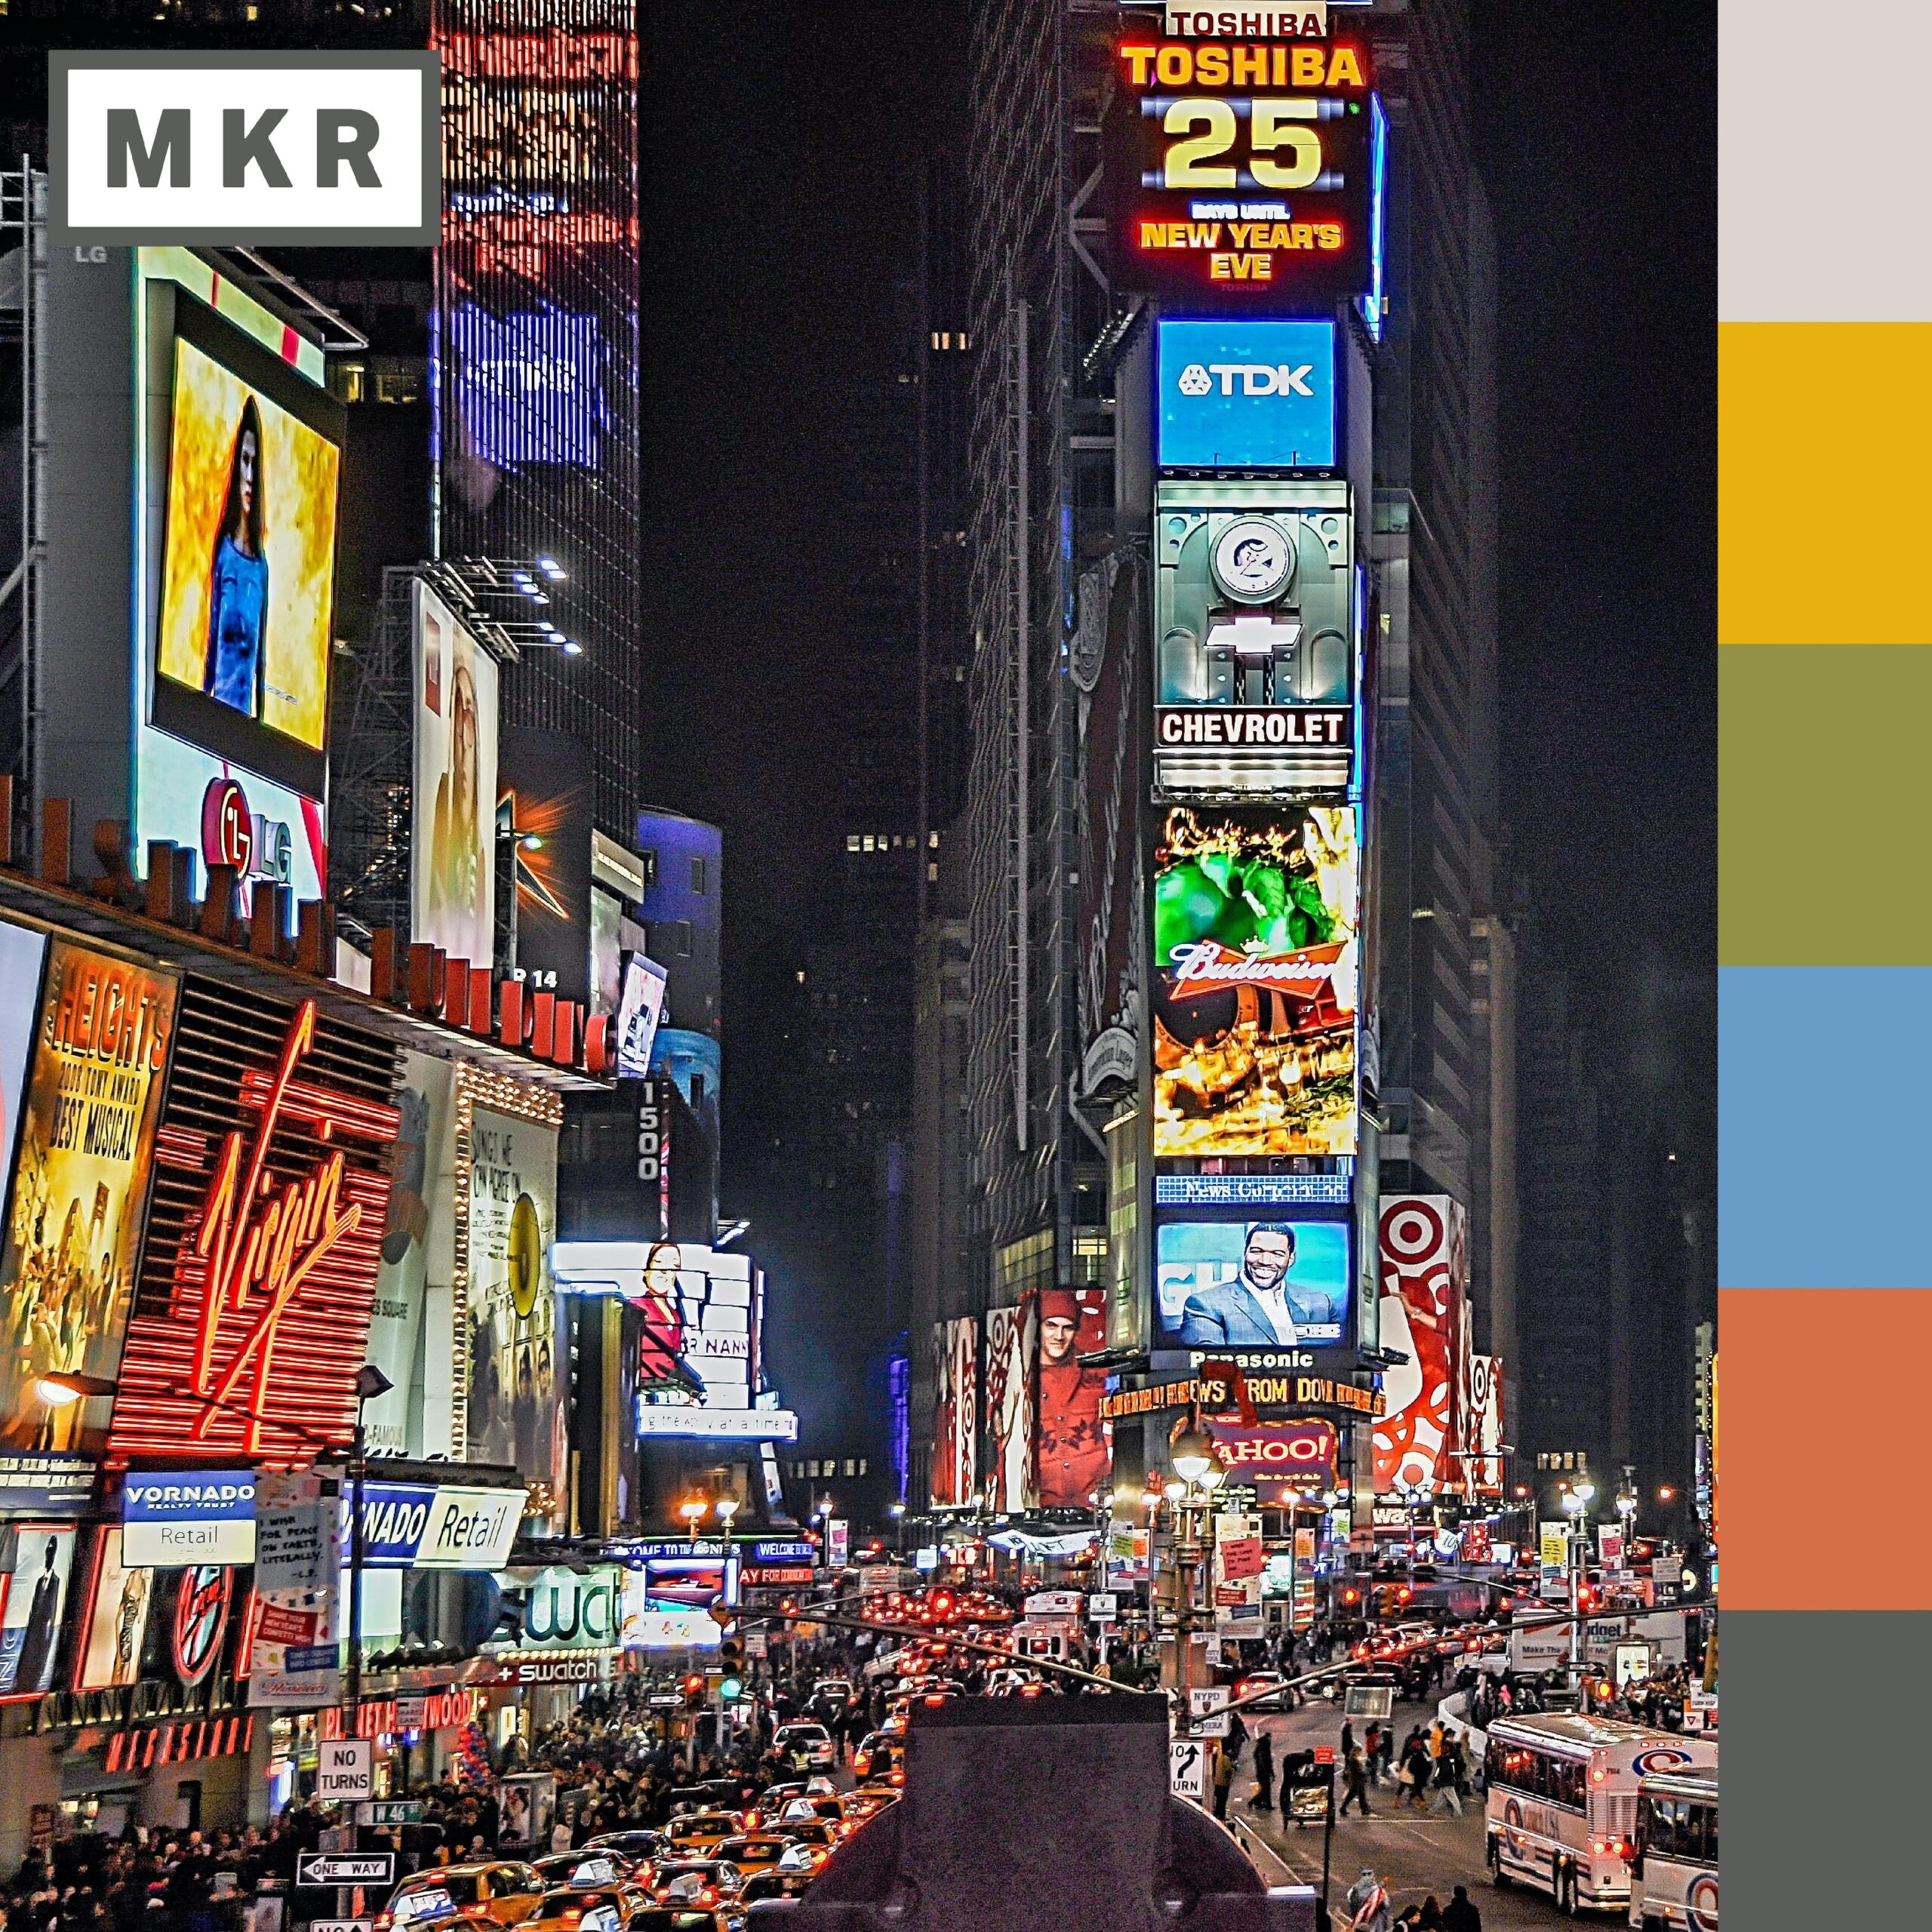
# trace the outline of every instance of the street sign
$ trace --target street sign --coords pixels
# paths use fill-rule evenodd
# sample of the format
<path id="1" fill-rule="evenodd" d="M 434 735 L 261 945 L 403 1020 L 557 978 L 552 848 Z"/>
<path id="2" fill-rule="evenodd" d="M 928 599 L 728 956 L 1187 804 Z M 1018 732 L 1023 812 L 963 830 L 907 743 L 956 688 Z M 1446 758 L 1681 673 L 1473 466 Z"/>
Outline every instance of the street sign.
<path id="1" fill-rule="evenodd" d="M 685 1700 L 681 1693 L 659 1693 L 651 1694 L 647 1700 L 648 1708 L 657 1710 L 675 1711 L 682 1708 Z"/>
<path id="2" fill-rule="evenodd" d="M 745 1637 L 746 1656 L 749 1658 L 765 1658 L 768 1654 L 768 1634 L 761 1629 L 746 1632 Z"/>
<path id="3" fill-rule="evenodd" d="M 316 1794 L 326 1804 L 374 1798 L 373 1740 L 362 1737 L 322 1742 L 320 1745 Z"/>
<path id="4" fill-rule="evenodd" d="M 299 1886 L 315 1887 L 391 1884 L 394 1878 L 395 1855 L 386 1851 L 377 1853 L 307 1854 L 298 1857 L 297 1880 Z"/>
<path id="5" fill-rule="evenodd" d="M 311 1932 L 373 1932 L 374 1921 L 368 1918 L 333 1919 L 325 1918 L 310 1921 Z"/>
<path id="6" fill-rule="evenodd" d="M 1093 1593 L 1088 1597 L 1088 1615 L 1092 1620 L 1099 1623 L 1112 1623 L 1116 1620 L 1118 1613 L 1118 1595 L 1113 1593 Z"/>
<path id="7" fill-rule="evenodd" d="M 395 1722 L 397 1728 L 404 1730 L 421 1728 L 426 1714 L 426 1697 L 421 1695 L 402 1695 L 395 1699 Z"/>
<path id="8" fill-rule="evenodd" d="M 1173 1795 L 1200 1804 L 1205 1801 L 1208 1748 L 1204 1743 L 1189 1740 L 1174 1740 L 1170 1743 L 1170 1787 Z"/>
<path id="9" fill-rule="evenodd" d="M 1314 1749 L 1314 1762 L 1318 1766 L 1334 1766 L 1337 1761 L 1337 1751 L 1335 1746 L 1330 1745 L 1317 1745 Z"/>
<path id="10" fill-rule="evenodd" d="M 362 1802 L 357 1806 L 357 1823 L 365 1827 L 421 1823 L 424 1810 L 420 1801 L 376 1801 Z"/>
<path id="11" fill-rule="evenodd" d="M 1224 1708 L 1230 1700 L 1230 1690 L 1224 1685 L 1192 1688 L 1189 1692 L 1190 1710 L 1196 1735 L 1218 1738 L 1229 1736 L 1231 1718 Z"/>

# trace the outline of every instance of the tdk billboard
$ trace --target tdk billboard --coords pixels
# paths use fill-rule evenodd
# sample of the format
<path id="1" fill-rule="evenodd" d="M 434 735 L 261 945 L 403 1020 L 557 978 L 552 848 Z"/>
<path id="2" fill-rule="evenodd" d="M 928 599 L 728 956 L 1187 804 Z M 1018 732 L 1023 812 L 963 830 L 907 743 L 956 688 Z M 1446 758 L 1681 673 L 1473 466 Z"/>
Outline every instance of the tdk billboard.
<path id="1" fill-rule="evenodd" d="M 1158 325 L 1158 465 L 1165 469 L 1310 469 L 1332 468 L 1336 462 L 1335 325 L 1328 321 L 1162 319 Z"/>

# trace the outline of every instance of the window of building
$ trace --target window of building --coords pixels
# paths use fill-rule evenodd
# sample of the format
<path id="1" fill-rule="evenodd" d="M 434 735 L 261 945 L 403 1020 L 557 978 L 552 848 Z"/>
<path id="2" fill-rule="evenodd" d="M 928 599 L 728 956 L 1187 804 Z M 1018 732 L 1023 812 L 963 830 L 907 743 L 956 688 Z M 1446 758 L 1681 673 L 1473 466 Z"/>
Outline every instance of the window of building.
<path id="1" fill-rule="evenodd" d="M 677 922 L 677 950 L 678 956 L 689 958 L 694 954 L 694 925 L 690 920 L 681 920 Z"/>
<path id="2" fill-rule="evenodd" d="M 696 894 L 703 896 L 706 889 L 706 862 L 703 854 L 691 857 L 690 865 L 691 890 Z"/>
<path id="3" fill-rule="evenodd" d="M 642 869 L 645 884 L 647 889 L 655 888 L 658 883 L 658 855 L 655 848 L 647 848 L 638 854 Z"/>

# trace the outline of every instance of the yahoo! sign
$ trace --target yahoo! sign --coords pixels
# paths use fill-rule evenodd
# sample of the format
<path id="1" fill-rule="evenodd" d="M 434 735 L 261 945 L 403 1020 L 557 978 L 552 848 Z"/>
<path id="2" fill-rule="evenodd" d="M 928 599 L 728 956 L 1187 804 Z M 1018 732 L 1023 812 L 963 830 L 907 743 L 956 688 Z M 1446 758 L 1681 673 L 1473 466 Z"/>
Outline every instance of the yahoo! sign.
<path id="1" fill-rule="evenodd" d="M 50 54 L 50 224 L 54 246 L 209 244 L 432 246 L 440 239 L 440 57 L 432 52 L 56 52 Z"/>

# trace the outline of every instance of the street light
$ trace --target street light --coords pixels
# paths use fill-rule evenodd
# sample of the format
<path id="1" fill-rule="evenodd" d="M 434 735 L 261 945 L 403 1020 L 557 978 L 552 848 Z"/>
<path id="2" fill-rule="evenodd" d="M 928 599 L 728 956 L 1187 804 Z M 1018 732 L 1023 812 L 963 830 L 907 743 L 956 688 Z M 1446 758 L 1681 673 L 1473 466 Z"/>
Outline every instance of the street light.
<path id="1" fill-rule="evenodd" d="M 726 1535 L 729 1535 L 733 1519 L 741 1507 L 739 1500 L 734 1497 L 727 1497 L 718 1499 L 713 1506 Z"/>
<path id="2" fill-rule="evenodd" d="M 1170 1459 L 1177 1474 L 1188 1484 L 1201 1481 L 1214 1463 L 1212 1445 L 1205 1435 L 1197 1428 L 1189 1428 L 1174 1442 Z"/>
<path id="3" fill-rule="evenodd" d="M 345 1681 L 346 1707 L 352 1712 L 359 1711 L 361 1678 L 361 1641 L 365 1552 L 363 1486 L 367 1457 L 365 1412 L 367 1403 L 391 1391 L 394 1385 L 379 1366 L 367 1361 L 356 1370 L 351 1382 L 356 1404 L 349 1472 L 351 1485 L 350 1614 L 347 1667 Z M 35 1392 L 50 1407 L 65 1407 L 83 1400 L 118 1394 L 119 1381 L 73 1371 L 53 1371 L 35 1380 Z M 338 1447 L 335 1441 L 301 1425 L 260 1414 L 258 1411 L 221 1398 L 198 1395 L 193 1399 L 292 1435 L 319 1450 L 332 1452 Z M 350 1718 L 348 1734 L 354 1735 L 355 1720 Z"/>
<path id="4" fill-rule="evenodd" d="M 688 1527 L 688 1535 L 694 1545 L 697 1538 L 698 1525 L 710 1506 L 706 1500 L 697 1497 L 679 1505 L 678 1513 L 685 1520 Z"/>

